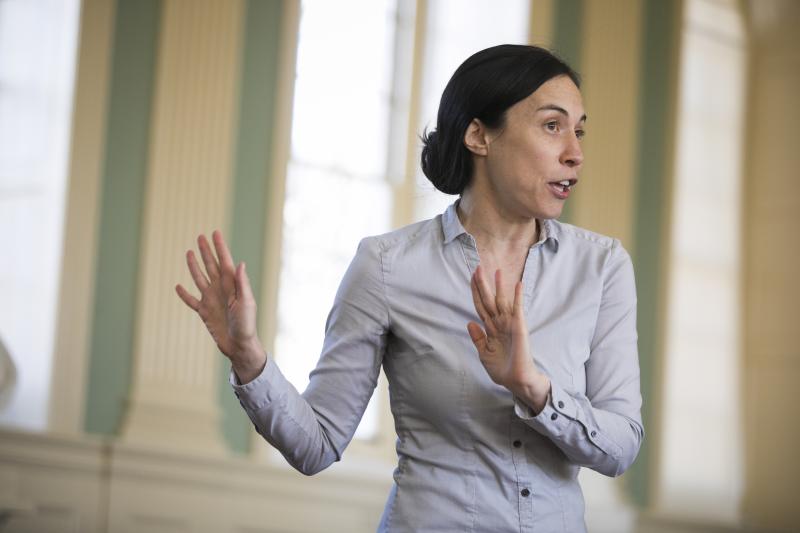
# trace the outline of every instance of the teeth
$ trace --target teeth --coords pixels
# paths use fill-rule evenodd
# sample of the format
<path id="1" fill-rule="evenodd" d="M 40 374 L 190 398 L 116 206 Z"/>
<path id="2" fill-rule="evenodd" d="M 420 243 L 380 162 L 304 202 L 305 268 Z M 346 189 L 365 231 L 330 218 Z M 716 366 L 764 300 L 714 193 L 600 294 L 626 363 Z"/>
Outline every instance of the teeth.
<path id="1" fill-rule="evenodd" d="M 564 180 L 558 183 L 561 185 L 562 185 L 566 187 L 570 185 L 570 181 L 568 180 Z"/>

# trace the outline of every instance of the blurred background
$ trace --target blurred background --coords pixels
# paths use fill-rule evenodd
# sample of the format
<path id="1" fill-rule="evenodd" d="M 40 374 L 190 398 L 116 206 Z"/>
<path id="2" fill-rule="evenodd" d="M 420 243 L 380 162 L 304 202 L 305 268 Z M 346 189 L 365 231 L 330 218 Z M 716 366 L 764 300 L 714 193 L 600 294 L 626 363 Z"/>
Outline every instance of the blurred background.
<path id="1" fill-rule="evenodd" d="M 499 43 L 534 43 L 552 48 L 581 73 L 588 120 L 583 176 L 561 219 L 621 239 L 634 260 L 638 293 L 638 326 L 646 439 L 636 464 L 620 478 L 610 479 L 585 469 L 581 473 L 590 532 L 800 532 L 800 411 L 796 385 L 800 380 L 800 253 L 799 245 L 800 1 L 782 0 L 0 0 L 0 531 L 225 532 L 375 531 L 396 462 L 386 386 L 382 381 L 343 461 L 310 480 L 292 471 L 254 431 L 227 384 L 229 369 L 197 319 L 173 294 L 176 282 L 191 286 L 183 258 L 198 234 L 222 229 L 237 259 L 245 261 L 258 299 L 261 337 L 291 381 L 302 390 L 320 352 L 327 311 L 359 239 L 434 216 L 456 199 L 436 192 L 419 171 L 420 133 L 434 126 L 440 93 L 455 68 L 473 52 Z"/>

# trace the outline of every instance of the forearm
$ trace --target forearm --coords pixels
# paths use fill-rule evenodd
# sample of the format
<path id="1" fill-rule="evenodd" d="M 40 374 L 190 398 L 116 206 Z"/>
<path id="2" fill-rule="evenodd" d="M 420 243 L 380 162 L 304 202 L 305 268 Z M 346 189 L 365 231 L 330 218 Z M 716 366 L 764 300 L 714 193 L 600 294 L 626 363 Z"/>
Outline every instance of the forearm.
<path id="1" fill-rule="evenodd" d="M 515 413 L 532 429 L 547 437 L 562 450 L 571 461 L 609 476 L 619 476 L 632 464 L 638 453 L 644 434 L 640 420 L 635 416 L 630 417 L 592 404 L 586 396 L 570 394 L 556 384 L 551 384 L 550 398 L 538 412 L 522 398 L 518 397 L 515 403 Z"/>
<path id="2" fill-rule="evenodd" d="M 269 361 L 265 359 L 265 366 L 255 378 L 245 384 L 237 383 L 238 372 L 234 369 L 235 377 L 231 375 L 231 384 L 239 401 L 260 435 L 280 452 L 293 467 L 305 475 L 311 475 L 324 469 L 339 458 L 341 452 L 332 444 L 328 429 L 321 424 L 314 409 L 286 379 L 273 361 Z"/>

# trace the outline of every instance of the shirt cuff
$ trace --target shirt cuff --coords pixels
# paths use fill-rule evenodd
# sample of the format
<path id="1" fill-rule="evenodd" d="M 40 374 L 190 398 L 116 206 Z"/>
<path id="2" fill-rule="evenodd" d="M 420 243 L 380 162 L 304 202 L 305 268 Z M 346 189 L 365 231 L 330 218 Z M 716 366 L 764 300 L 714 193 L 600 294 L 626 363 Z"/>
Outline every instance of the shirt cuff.
<path id="1" fill-rule="evenodd" d="M 229 382 L 241 405 L 248 411 L 257 411 L 274 402 L 279 400 L 284 396 L 288 386 L 288 382 L 270 356 L 268 355 L 265 367 L 257 377 L 243 386 L 231 366 L 229 376 Z"/>
<path id="2" fill-rule="evenodd" d="M 621 447 L 610 440 L 593 421 L 588 420 L 585 414 L 581 410 L 577 401 L 563 389 L 551 381 L 551 396 L 543 409 L 538 415 L 534 415 L 530 407 L 515 397 L 514 402 L 515 414 L 527 425 L 545 436 L 557 438 L 564 436 L 573 427 L 581 428 L 579 433 L 604 452 L 617 458 L 621 456 L 622 451 Z M 572 426 L 577 422 L 578 426 Z"/>
<path id="3" fill-rule="evenodd" d="M 514 399 L 514 410 L 516 415 L 528 425 L 541 433 L 548 435 L 560 435 L 577 417 L 578 406 L 573 398 L 551 380 L 551 390 L 543 409 L 536 416 L 529 406 L 516 397 Z"/>

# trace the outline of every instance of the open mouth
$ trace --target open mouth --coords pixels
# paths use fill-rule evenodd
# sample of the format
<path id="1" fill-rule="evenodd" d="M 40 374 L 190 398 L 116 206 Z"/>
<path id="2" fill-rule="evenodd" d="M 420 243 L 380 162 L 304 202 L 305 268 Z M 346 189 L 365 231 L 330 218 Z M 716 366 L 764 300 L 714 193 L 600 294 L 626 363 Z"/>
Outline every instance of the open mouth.
<path id="1" fill-rule="evenodd" d="M 577 183 L 578 179 L 566 179 L 564 180 L 549 182 L 548 185 L 551 189 L 556 195 L 558 197 L 563 199 L 567 198 L 572 187 Z"/>

